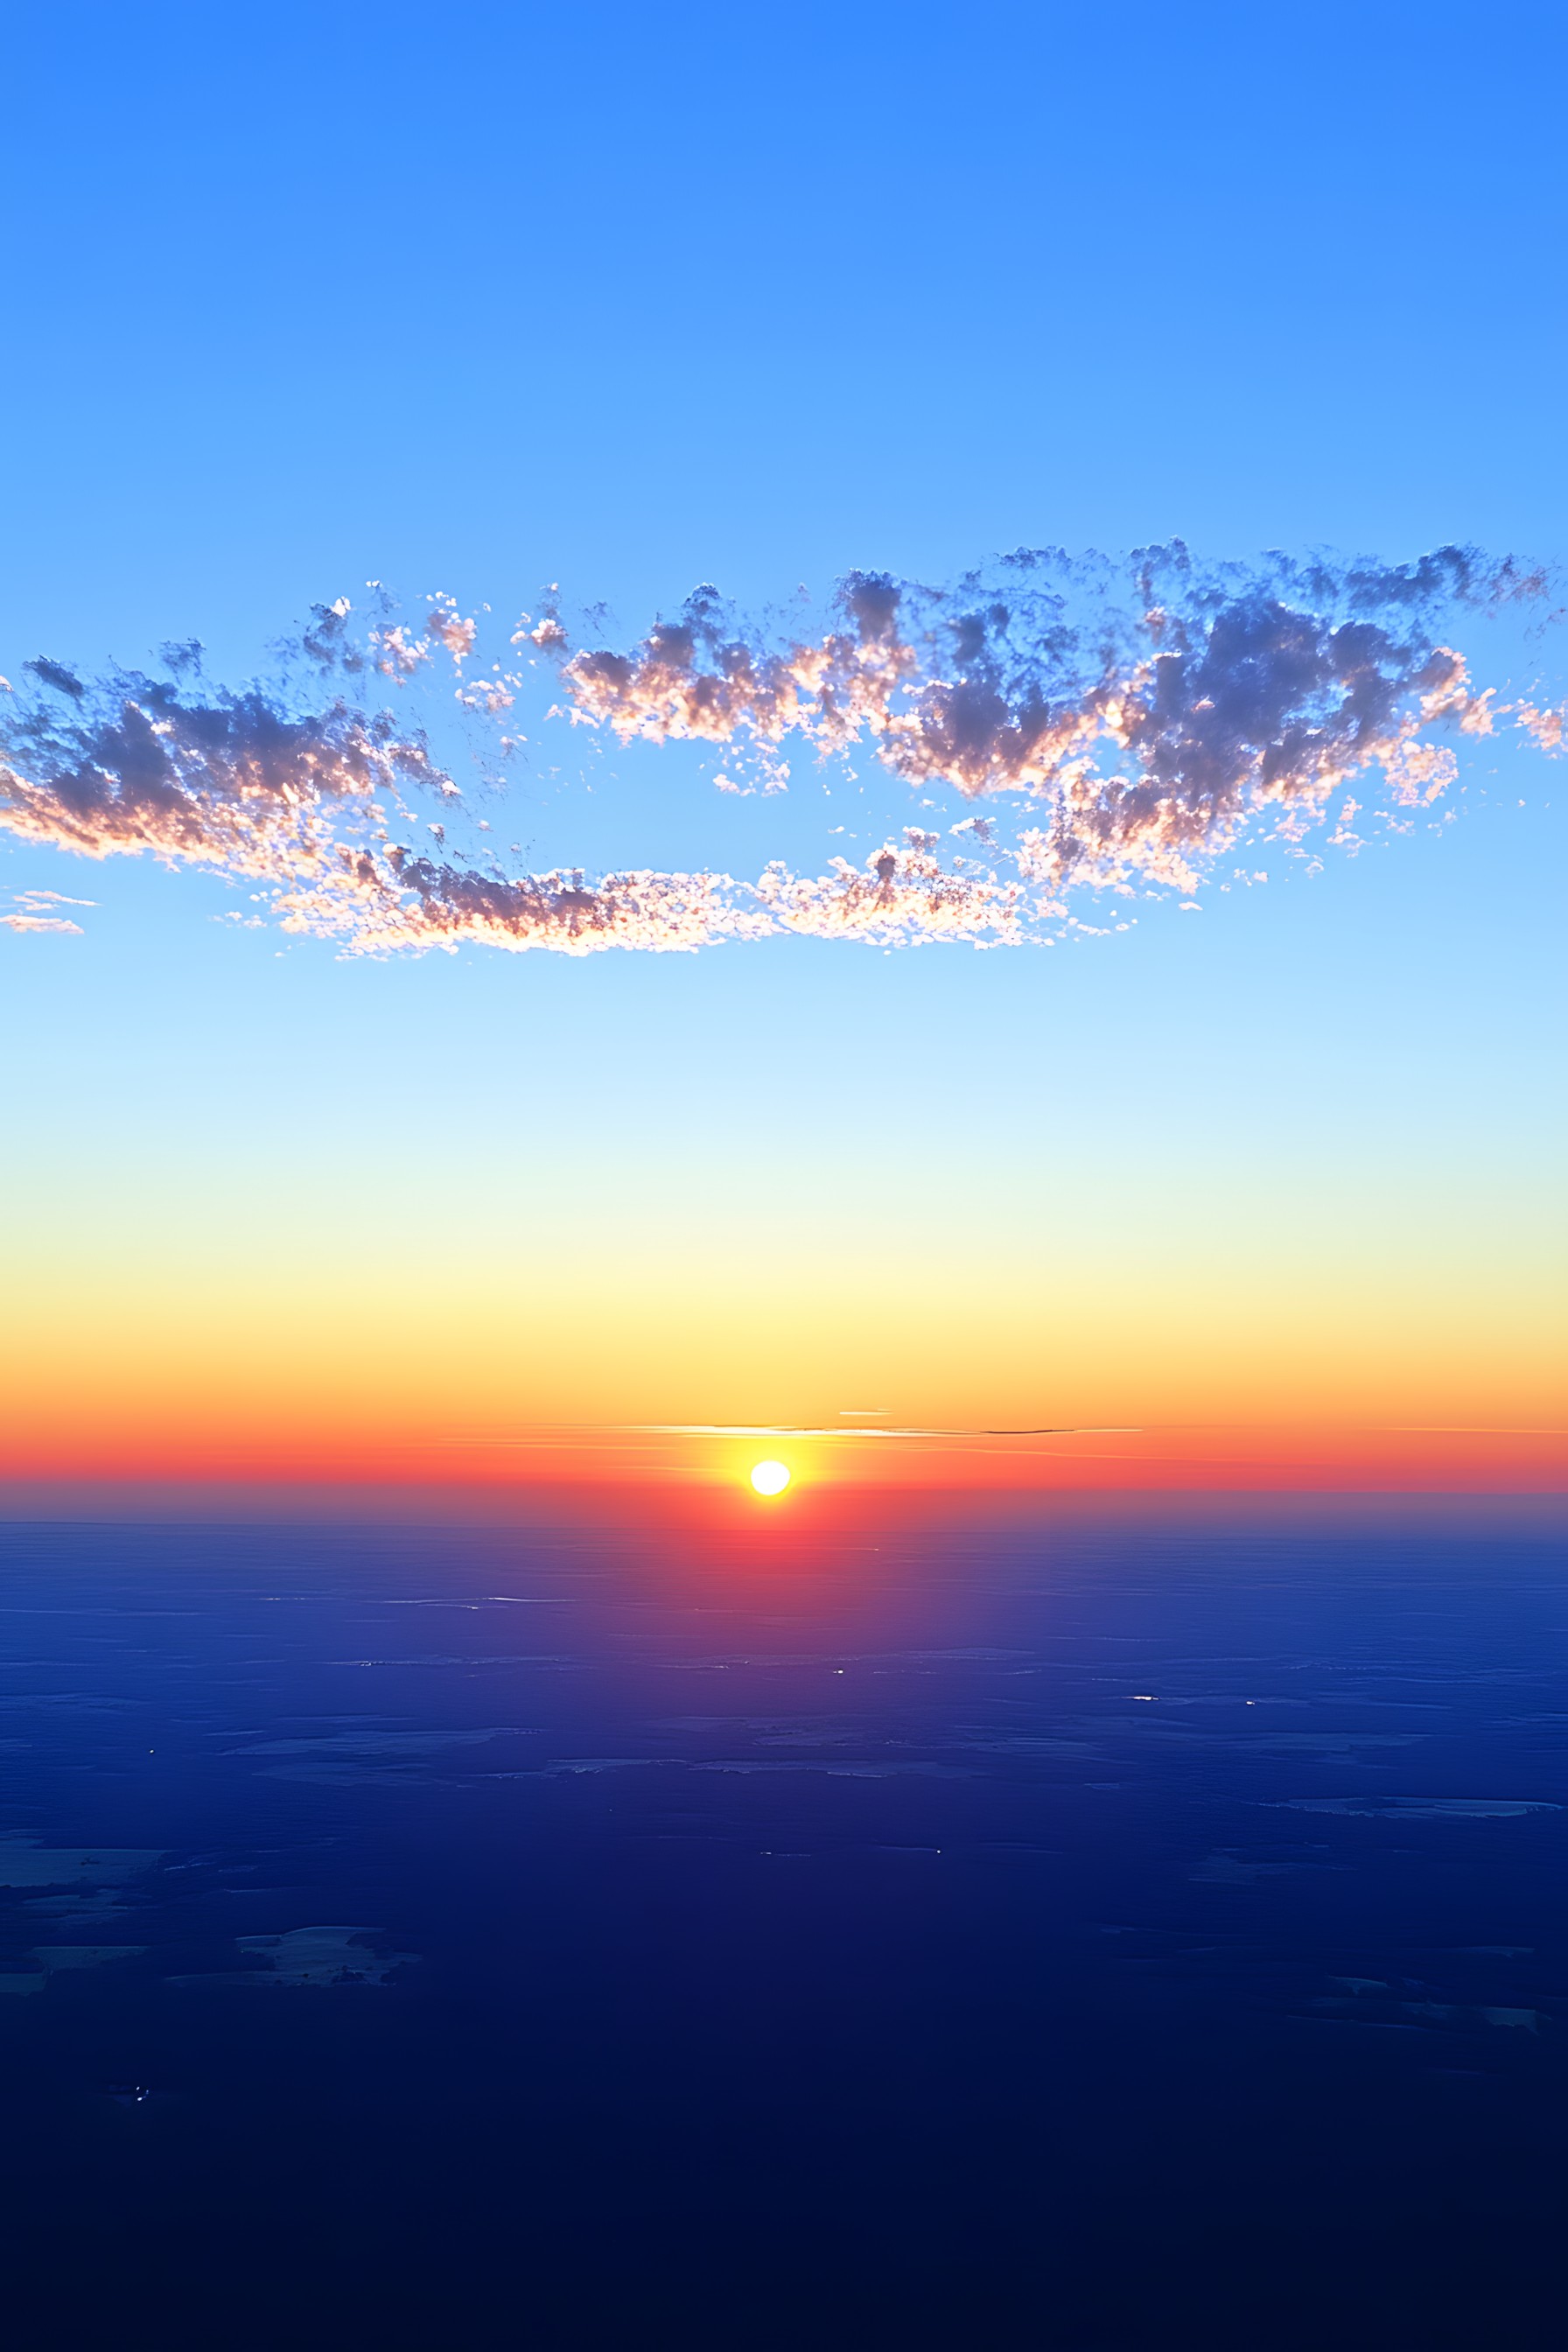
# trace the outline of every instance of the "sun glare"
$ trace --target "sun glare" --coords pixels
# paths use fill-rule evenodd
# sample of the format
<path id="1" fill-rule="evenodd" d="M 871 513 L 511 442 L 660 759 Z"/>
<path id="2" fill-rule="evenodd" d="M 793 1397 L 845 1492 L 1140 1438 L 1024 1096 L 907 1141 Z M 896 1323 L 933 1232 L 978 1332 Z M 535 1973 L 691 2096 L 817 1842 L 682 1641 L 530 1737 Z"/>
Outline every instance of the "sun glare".
<path id="1" fill-rule="evenodd" d="M 751 1482 L 757 1494 L 765 1496 L 773 1496 L 782 1493 L 790 1482 L 790 1472 L 784 1464 L 770 1460 L 757 1463 L 751 1471 Z"/>

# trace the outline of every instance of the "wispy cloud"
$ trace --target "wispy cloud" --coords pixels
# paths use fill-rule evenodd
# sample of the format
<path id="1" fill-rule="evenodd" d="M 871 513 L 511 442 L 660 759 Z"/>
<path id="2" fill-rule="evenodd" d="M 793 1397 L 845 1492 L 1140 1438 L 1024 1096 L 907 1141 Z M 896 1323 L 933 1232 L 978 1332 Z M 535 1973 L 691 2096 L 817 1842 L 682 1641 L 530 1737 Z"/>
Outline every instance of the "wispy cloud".
<path id="1" fill-rule="evenodd" d="M 59 914 L 57 909 L 66 906 L 88 908 L 96 902 L 43 889 L 33 889 L 12 894 L 12 911 L 0 916 L 0 925 L 19 932 L 48 932 L 82 936 L 82 927 L 75 921 Z"/>
<path id="2" fill-rule="evenodd" d="M 1406 566 L 1271 557 L 1253 565 L 1201 565 L 1178 544 L 1113 562 L 1022 552 L 941 590 L 863 572 L 845 579 L 817 626 L 746 617 L 705 587 L 627 650 L 574 644 L 555 600 L 521 619 L 487 666 L 488 621 L 438 594 L 411 624 L 379 593 L 363 617 L 345 600 L 316 608 L 271 680 L 234 692 L 207 684 L 195 646 L 166 648 L 164 676 L 121 671 L 89 681 L 53 657 L 32 660 L 0 713 L 0 824 L 21 839 L 93 858 L 143 854 L 247 881 L 285 927 L 369 953 L 482 944 L 514 950 L 685 950 L 784 933 L 896 946 L 939 940 L 1014 944 L 1070 925 L 1075 894 L 1193 893 L 1245 845 L 1268 838 L 1295 850 L 1317 829 L 1353 848 L 1352 820 L 1377 807 L 1395 822 L 1442 799 L 1466 742 L 1511 730 L 1545 752 L 1562 749 L 1563 709 L 1477 685 L 1458 638 L 1510 605 L 1547 615 L 1552 583 L 1513 562 L 1448 548 Z M 465 726 L 487 730 L 491 765 L 519 752 L 514 710 L 544 664 L 563 698 L 550 716 L 624 743 L 690 743 L 723 752 L 718 790 L 785 796 L 801 760 L 830 766 L 870 758 L 947 825 L 900 824 L 857 862 L 838 856 L 812 871 L 782 856 L 750 880 L 714 868 L 510 871 L 485 843 L 461 854 L 447 843 L 464 795 L 406 707 L 408 695 L 451 691 Z M 31 903 L 2 919 L 15 929 L 76 928 Z"/>

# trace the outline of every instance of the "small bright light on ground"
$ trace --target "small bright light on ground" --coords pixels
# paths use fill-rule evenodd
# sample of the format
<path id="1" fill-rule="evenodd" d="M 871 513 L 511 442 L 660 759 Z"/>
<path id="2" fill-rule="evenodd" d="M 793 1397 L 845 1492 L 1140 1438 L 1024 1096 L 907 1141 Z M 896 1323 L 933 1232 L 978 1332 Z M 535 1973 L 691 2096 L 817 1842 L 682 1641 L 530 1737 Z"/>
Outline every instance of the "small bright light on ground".
<path id="1" fill-rule="evenodd" d="M 754 1465 L 750 1475 L 752 1486 L 759 1495 L 772 1496 L 782 1493 L 790 1482 L 790 1472 L 784 1464 L 774 1461 L 764 1461 Z"/>

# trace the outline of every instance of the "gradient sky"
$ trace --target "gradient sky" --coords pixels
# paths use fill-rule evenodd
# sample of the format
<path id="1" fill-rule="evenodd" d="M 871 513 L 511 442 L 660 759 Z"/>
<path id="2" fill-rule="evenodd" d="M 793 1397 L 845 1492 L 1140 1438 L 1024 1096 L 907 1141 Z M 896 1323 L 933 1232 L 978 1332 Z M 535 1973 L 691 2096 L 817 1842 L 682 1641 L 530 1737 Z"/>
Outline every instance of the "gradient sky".
<path id="1" fill-rule="evenodd" d="M 1568 224 L 1556 118 L 1568 34 L 1546 8 L 1102 9 L 968 7 L 641 11 L 61 7 L 8 28 L 7 292 L 0 671 L 43 654 L 88 676 L 199 636 L 216 677 L 243 680 L 310 607 L 376 580 L 512 614 L 551 581 L 626 647 L 704 580 L 755 609 L 863 566 L 939 582 L 1017 545 L 1121 550 L 1178 536 L 1213 558 L 1328 546 L 1401 563 L 1449 541 L 1552 563 L 1568 552 L 1560 415 Z M 0 840 L 0 905 L 80 930 L 0 929 L 4 1473 L 245 1466 L 458 1464 L 539 1423 L 818 1421 L 863 1406 L 910 1423 L 1560 1430 L 1563 1397 L 1563 768 L 1514 734 L 1461 743 L 1454 821 L 1268 866 L 1268 886 L 1139 903 L 1131 931 L 990 952 L 778 938 L 685 956 L 458 953 L 343 960 L 331 943 L 213 919 L 250 903 L 206 875 Z M 713 825 L 768 856 L 766 796 L 710 814 L 696 751 L 638 744 L 625 761 L 558 721 L 519 789 L 547 860 L 706 858 Z M 1501 693 L 1568 684 L 1562 628 L 1486 645 Z M 1550 1483 L 1527 1441 L 1498 1454 L 1515 1483 Z"/>

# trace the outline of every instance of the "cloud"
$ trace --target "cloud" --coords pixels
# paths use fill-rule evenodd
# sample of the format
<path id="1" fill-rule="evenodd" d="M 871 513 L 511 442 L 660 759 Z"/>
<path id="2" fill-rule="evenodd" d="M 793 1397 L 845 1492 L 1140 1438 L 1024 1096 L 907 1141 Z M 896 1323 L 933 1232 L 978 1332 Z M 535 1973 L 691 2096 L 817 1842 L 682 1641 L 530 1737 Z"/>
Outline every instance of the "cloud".
<path id="1" fill-rule="evenodd" d="M 756 887 L 756 896 L 778 929 L 821 939 L 857 939 L 872 945 L 905 946 L 935 940 L 963 940 L 976 945 L 1017 943 L 1030 918 L 1061 909 L 1040 905 L 1020 882 L 965 876 L 943 868 L 921 838 L 900 850 L 889 842 L 858 869 L 841 858 L 833 859 L 826 876 L 796 878 L 781 864 L 769 868 Z"/>
<path id="2" fill-rule="evenodd" d="M 60 916 L 53 910 L 64 906 L 90 907 L 96 902 L 69 897 L 50 890 L 34 889 L 13 894 L 13 911 L 0 917 L 0 925 L 19 932 L 49 932 L 82 936 L 82 927 L 73 920 Z"/>
<path id="3" fill-rule="evenodd" d="M 614 948 L 679 951 L 762 935 L 773 927 L 742 886 L 724 875 L 641 872 L 613 874 L 589 885 L 582 873 L 554 871 L 510 878 L 416 856 L 394 845 L 380 857 L 363 856 L 310 885 L 283 894 L 278 902 L 287 929 L 340 940 L 357 952 L 380 952 L 479 944 L 517 951 L 541 947 L 579 956 Z"/>
<path id="4" fill-rule="evenodd" d="M 865 746 L 910 786 L 946 786 L 969 800 L 1016 795 L 1047 812 L 1022 837 L 1025 878 L 1061 887 L 1147 879 L 1181 889 L 1194 887 L 1199 861 L 1225 849 L 1262 814 L 1300 832 L 1350 778 L 1379 767 L 1400 804 L 1431 800 L 1457 772 L 1450 751 L 1418 740 L 1434 723 L 1473 735 L 1495 731 L 1494 692 L 1474 693 L 1464 657 L 1433 634 L 1436 618 L 1545 595 L 1543 577 L 1450 548 L 1409 566 L 1298 564 L 1279 556 L 1258 567 L 1197 567 L 1180 544 L 1132 560 L 1133 598 L 1117 601 L 1104 564 L 1024 553 L 946 592 L 911 587 L 883 575 L 852 574 L 837 591 L 835 627 L 771 644 L 705 586 L 628 653 L 582 651 L 566 657 L 562 673 L 574 718 L 626 741 L 693 740 L 748 752 L 769 781 L 790 738 L 822 757 Z M 1545 745 L 1561 738 L 1561 719 L 1520 705 L 1516 719 Z"/>
<path id="5" fill-rule="evenodd" d="M 82 700 L 87 690 L 80 681 L 64 667 L 41 656 L 24 664 L 25 669 L 36 677 L 44 684 L 77 701 Z"/>
<path id="6" fill-rule="evenodd" d="M 332 816 L 341 807 L 431 779 L 431 764 L 420 740 L 400 738 L 389 713 L 367 713 L 339 698 L 316 710 L 292 714 L 279 697 L 260 688 L 190 699 L 177 684 L 116 673 L 90 698 L 79 688 L 62 710 L 45 703 L 7 717 L 0 761 L 0 823 L 21 838 L 93 857 L 145 853 L 267 879 L 289 879 L 327 861 L 334 845 Z"/>
<path id="7" fill-rule="evenodd" d="M 370 953 L 483 944 L 512 951 L 684 950 L 781 934 L 898 946 L 941 940 L 1013 945 L 1076 925 L 1074 893 L 1194 892 L 1241 844 L 1272 839 L 1292 851 L 1320 824 L 1353 848 L 1350 820 L 1379 803 L 1394 822 L 1448 793 L 1463 745 L 1511 730 L 1548 754 L 1563 746 L 1563 710 L 1475 686 L 1459 639 L 1470 625 L 1549 597 L 1544 574 L 1452 547 L 1404 565 L 1271 556 L 1253 565 L 1203 565 L 1178 543 L 1121 561 L 1020 551 L 942 589 L 858 572 L 841 582 L 820 625 L 751 619 L 705 586 L 627 649 L 574 645 L 552 591 L 541 619 L 526 614 L 486 668 L 482 621 L 440 593 L 413 626 L 381 591 L 363 623 L 346 598 L 315 607 L 270 680 L 232 692 L 206 683 L 195 646 L 165 648 L 168 677 L 117 671 L 96 682 L 40 656 L 0 717 L 0 825 L 25 841 L 97 859 L 142 854 L 250 883 L 285 928 Z M 624 744 L 684 742 L 723 751 L 718 792 L 787 795 L 797 762 L 879 761 L 886 784 L 958 823 L 896 827 L 857 862 L 776 857 L 751 880 L 715 868 L 507 871 L 486 845 L 448 846 L 463 797 L 421 728 L 374 699 L 449 693 L 469 730 L 502 726 L 541 665 L 563 697 L 560 717 Z M 3 920 L 15 929 L 77 928 L 31 898 Z M 511 756 L 524 737 L 499 734 L 481 763 Z M 452 658 L 443 688 L 431 655 Z M 416 827 L 435 852 L 407 845 Z"/>

